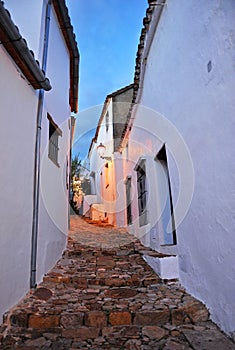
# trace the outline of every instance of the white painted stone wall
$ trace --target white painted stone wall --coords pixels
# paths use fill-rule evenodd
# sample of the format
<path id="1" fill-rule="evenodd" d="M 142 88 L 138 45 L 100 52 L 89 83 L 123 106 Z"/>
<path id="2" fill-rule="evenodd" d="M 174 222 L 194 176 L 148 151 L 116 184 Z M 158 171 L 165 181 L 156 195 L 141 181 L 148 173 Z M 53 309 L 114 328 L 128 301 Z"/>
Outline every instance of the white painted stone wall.
<path id="1" fill-rule="evenodd" d="M 144 255 L 143 258 L 162 279 L 170 279 L 170 280 L 179 278 L 178 263 L 178 257 L 176 256 L 170 256 L 158 258 L 146 255 Z"/>
<path id="2" fill-rule="evenodd" d="M 0 211 L 1 231 L 0 257 L 1 261 L 0 270 L 1 287 L 0 292 L 0 316 L 21 298 L 29 289 L 32 222 L 34 153 L 38 99 L 38 92 L 32 89 L 28 82 L 22 78 L 21 74 L 15 64 L 2 47 L 0 47 L 0 68 L 1 112 L 0 145 L 1 153 L 0 182 L 1 192 Z M 49 78 L 53 88 L 50 92 L 45 92 L 42 126 L 41 163 L 41 183 L 38 238 L 37 281 L 41 281 L 43 276 L 55 263 L 61 255 L 66 245 L 68 225 L 68 176 L 67 159 L 69 159 L 70 133 L 68 120 L 70 116 L 69 97 L 69 53 L 58 25 L 56 16 L 52 8 L 50 26 L 50 33 L 47 70 L 46 74 Z M 41 57 L 44 22 L 40 15 L 45 14 L 45 1 L 33 1 L 23 0 L 19 2 L 7 0 L 4 5 L 11 13 L 13 19 L 26 39 L 29 47 L 33 49 L 36 57 Z M 48 112 L 62 131 L 62 137 L 59 137 L 59 168 L 48 157 L 49 123 L 47 117 Z"/>
<path id="3" fill-rule="evenodd" d="M 93 143 L 92 149 L 90 153 L 90 171 L 95 173 L 96 191 L 97 189 L 97 204 L 102 204 L 103 211 L 102 215 L 106 213 L 109 223 L 114 225 L 116 224 L 115 207 L 116 189 L 115 184 L 115 180 L 114 165 L 113 161 L 108 161 L 99 157 L 97 150 L 97 147 L 101 142 L 106 148 L 104 156 L 113 157 L 113 110 L 112 101 L 113 100 L 109 99 L 107 107 L 107 112 L 109 112 L 109 127 L 106 131 L 106 124 L 105 113 L 103 118 L 100 122 L 100 126 L 96 143 Z M 108 163 L 108 168 L 104 167 Z M 108 188 L 107 185 L 107 179 L 108 181 Z"/>
<path id="4" fill-rule="evenodd" d="M 234 65 L 235 47 L 235 4 L 233 0 L 225 1 L 184 0 L 180 2 L 168 0 L 164 10 L 148 56 L 140 104 L 161 113 L 174 124 L 185 141 L 191 154 L 195 176 L 195 186 L 190 208 L 184 220 L 180 223 L 179 216 L 176 217 L 178 243 L 180 280 L 189 292 L 206 304 L 213 320 L 227 333 L 235 332 L 235 312 L 234 283 L 235 279 L 234 258 L 235 245 L 234 230 L 234 200 L 235 166 L 233 151 L 235 147 L 234 133 L 235 129 L 234 119 L 235 103 L 234 93 L 235 89 L 235 69 Z M 176 146 L 168 157 L 174 207 L 176 208 L 180 188 L 189 192 L 193 177 L 188 172 L 183 152 L 177 165 L 185 167 L 185 172 L 178 175 L 173 159 Z M 133 149 L 130 157 L 135 161 L 138 155 L 143 155 L 144 151 L 142 147 Z M 136 114 L 136 122 L 146 117 L 139 107 Z M 161 125 L 153 117 L 152 122 L 152 130 L 158 131 Z M 166 134 L 163 140 L 168 145 L 171 141 Z M 152 181 L 151 176 L 148 181 Z"/>
<path id="5" fill-rule="evenodd" d="M 1 282 L 0 291 L 0 319 L 5 311 L 24 295 L 29 290 L 30 257 L 31 243 L 32 217 L 33 179 L 33 168 L 35 136 L 36 123 L 37 97 L 34 91 L 20 75 L 17 68 L 1 45 L 0 50 L 0 86 L 1 116 L 0 139 L 1 160 L 0 173 L 0 246 L 0 278 Z"/>
<path id="6" fill-rule="evenodd" d="M 27 40 L 28 47 L 34 52 L 36 58 L 41 62 L 42 56 L 42 46 L 43 44 L 40 39 L 42 37 L 44 29 L 44 25 L 43 21 L 47 0 L 38 0 L 34 1 L 28 0 L 22 0 L 18 1 L 12 0 L 4 0 L 4 4 L 5 8 L 9 10 L 11 17 L 13 21 L 18 27 L 22 36 Z"/>
<path id="7" fill-rule="evenodd" d="M 163 226 L 164 205 L 168 198 L 167 191 L 168 185 L 166 176 L 162 173 L 162 180 L 159 189 L 157 185 L 158 179 L 156 156 L 163 145 L 163 141 L 164 135 L 168 135 L 168 130 L 172 125 L 166 123 L 160 128 L 161 122 L 165 122 L 164 118 L 153 110 L 141 105 L 134 109 L 135 121 L 128 139 L 128 146 L 123 149 L 122 154 L 116 153 L 116 181 L 118 190 L 117 211 L 117 225 L 120 226 L 126 225 L 130 233 L 138 236 L 143 244 L 163 253 L 172 254 L 177 254 L 177 245 L 166 245 L 164 239 Z M 141 160 L 145 161 L 146 169 L 147 210 L 147 221 L 146 225 L 140 226 L 138 204 L 137 176 L 136 167 Z M 132 209 L 132 224 L 127 226 L 126 210 L 126 193 L 125 184 L 127 177 L 131 177 L 132 189 L 132 201 L 131 205 Z M 181 141 L 176 132 L 175 139 L 171 146 Z M 161 193 L 162 202 L 160 206 L 159 199 Z M 119 165 L 123 160 L 123 166 Z"/>
<path id="8" fill-rule="evenodd" d="M 132 86 L 128 86 L 113 93 L 107 97 L 103 109 L 102 119 L 99 122 L 97 140 L 92 143 L 92 147 L 90 151 L 90 170 L 93 175 L 95 174 L 95 185 L 97 193 L 97 202 L 103 205 L 105 217 L 108 218 L 109 223 L 120 227 L 125 226 L 126 219 L 125 198 L 125 190 L 123 174 L 123 166 L 125 166 L 125 162 L 123 162 L 123 157 L 117 150 L 123 131 L 133 94 L 133 90 Z M 105 155 L 106 159 L 101 159 L 98 154 L 97 149 L 100 143 L 106 146 Z M 109 126 L 107 130 L 106 126 L 106 117 L 107 111 L 109 114 Z M 93 178 L 91 181 L 94 182 Z"/>
<path id="9" fill-rule="evenodd" d="M 91 210 L 91 206 L 93 203 L 97 203 L 97 196 L 95 195 L 86 195 L 85 197 L 84 195 L 83 206 L 83 215 L 87 217 L 89 217 Z"/>
<path id="10" fill-rule="evenodd" d="M 38 282 L 42 280 L 43 275 L 51 268 L 60 257 L 62 252 L 66 246 L 68 226 L 68 171 L 67 160 L 69 160 L 70 134 L 69 124 L 68 120 L 70 116 L 69 97 L 70 80 L 69 65 L 69 53 L 63 37 L 58 25 L 56 16 L 52 7 L 50 24 L 49 47 L 48 52 L 47 75 L 51 80 L 52 90 L 45 94 L 42 128 L 42 148 L 41 179 L 41 188 L 38 244 L 37 277 Z M 62 135 L 59 139 L 58 168 L 48 157 L 49 123 L 47 117 L 48 112 L 58 126 L 62 131 Z"/>

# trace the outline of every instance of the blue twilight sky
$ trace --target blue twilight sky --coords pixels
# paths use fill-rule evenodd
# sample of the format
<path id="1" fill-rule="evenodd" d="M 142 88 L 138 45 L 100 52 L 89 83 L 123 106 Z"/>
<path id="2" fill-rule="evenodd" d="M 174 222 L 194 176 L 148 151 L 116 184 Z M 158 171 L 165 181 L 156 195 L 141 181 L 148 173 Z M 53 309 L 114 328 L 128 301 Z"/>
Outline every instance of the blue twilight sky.
<path id="1" fill-rule="evenodd" d="M 107 95 L 133 82 L 136 53 L 143 21 L 148 5 L 147 0 L 66 0 L 69 12 L 74 29 L 80 53 L 80 70 L 79 93 L 79 114 L 76 115 L 77 121 L 75 136 L 75 140 L 73 153 L 76 154 L 80 153 L 79 157 L 82 158 L 86 157 L 91 140 L 94 135 L 102 105 Z"/>

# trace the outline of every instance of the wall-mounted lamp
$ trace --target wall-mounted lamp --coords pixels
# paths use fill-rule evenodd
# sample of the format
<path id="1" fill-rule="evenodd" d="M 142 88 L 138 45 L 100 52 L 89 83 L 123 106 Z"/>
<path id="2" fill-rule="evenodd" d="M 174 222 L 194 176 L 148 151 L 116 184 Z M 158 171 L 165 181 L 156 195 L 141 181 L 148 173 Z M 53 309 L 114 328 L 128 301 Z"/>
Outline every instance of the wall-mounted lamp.
<path id="1" fill-rule="evenodd" d="M 106 150 L 106 146 L 102 144 L 102 142 L 100 142 L 100 143 L 97 147 L 97 149 L 98 155 L 99 155 L 101 159 L 106 159 L 104 160 L 112 161 L 112 157 L 106 156 L 104 156 L 105 150 Z"/>

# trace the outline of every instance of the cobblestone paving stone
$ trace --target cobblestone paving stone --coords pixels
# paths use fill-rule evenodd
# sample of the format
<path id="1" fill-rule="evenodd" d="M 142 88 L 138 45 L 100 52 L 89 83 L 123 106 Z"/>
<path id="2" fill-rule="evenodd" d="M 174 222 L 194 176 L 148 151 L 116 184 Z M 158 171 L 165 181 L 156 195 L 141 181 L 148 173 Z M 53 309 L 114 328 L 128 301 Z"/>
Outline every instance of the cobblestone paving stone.
<path id="1" fill-rule="evenodd" d="M 122 229 L 113 228 L 106 225 L 100 226 L 89 224 L 78 217 L 73 217 L 72 221 L 67 250 L 52 270 L 45 276 L 43 281 L 36 290 L 31 291 L 20 303 L 6 314 L 0 330 L 0 349 L 23 349 L 27 350 L 40 349 L 52 349 L 56 350 L 85 349 L 99 350 L 108 349 L 147 350 L 151 349 L 177 350 L 200 349 L 226 350 L 235 349 L 235 344 L 225 335 L 209 319 L 209 313 L 202 303 L 187 294 L 177 281 L 162 281 L 143 260 L 142 255 L 147 254 L 160 256 L 160 254 L 142 246 L 139 241 Z"/>

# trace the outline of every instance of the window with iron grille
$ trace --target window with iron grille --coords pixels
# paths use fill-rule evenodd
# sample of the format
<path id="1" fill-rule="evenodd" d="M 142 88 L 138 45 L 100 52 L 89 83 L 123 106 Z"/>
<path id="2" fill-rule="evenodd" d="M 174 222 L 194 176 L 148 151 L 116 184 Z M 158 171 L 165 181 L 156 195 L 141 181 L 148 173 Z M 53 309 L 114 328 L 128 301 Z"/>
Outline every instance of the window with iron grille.
<path id="1" fill-rule="evenodd" d="M 147 196 L 146 177 L 146 171 L 145 162 L 141 162 L 141 166 L 140 164 L 137 168 L 137 182 L 138 200 L 139 218 L 139 222 L 140 226 L 146 225 L 147 223 L 147 207 L 146 209 L 147 201 Z"/>
<path id="2" fill-rule="evenodd" d="M 126 182 L 126 209 L 127 219 L 127 223 L 128 225 L 132 224 L 132 215 L 131 198 L 131 177 L 127 177 Z"/>
<path id="3" fill-rule="evenodd" d="M 59 141 L 59 136 L 62 136 L 62 132 L 60 128 L 58 126 L 53 120 L 51 116 L 48 113 L 47 117 L 49 121 L 49 139 L 48 156 L 58 167 L 59 165 L 58 161 L 59 145 L 58 147 Z"/>

